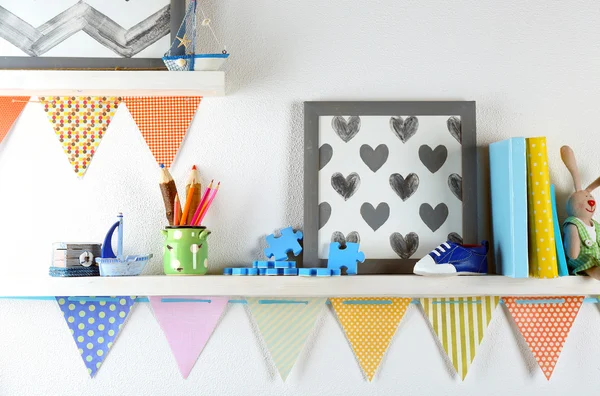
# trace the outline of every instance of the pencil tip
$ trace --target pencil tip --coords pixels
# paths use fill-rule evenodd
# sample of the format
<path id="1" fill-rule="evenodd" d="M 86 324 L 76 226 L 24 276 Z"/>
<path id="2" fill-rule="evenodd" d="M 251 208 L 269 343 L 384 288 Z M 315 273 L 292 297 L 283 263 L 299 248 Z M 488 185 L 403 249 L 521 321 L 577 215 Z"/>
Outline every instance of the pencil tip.
<path id="1" fill-rule="evenodd" d="M 194 166 L 193 164 L 192 170 L 196 170 L 197 169 L 195 164 Z"/>
<path id="2" fill-rule="evenodd" d="M 161 170 L 162 169 L 166 166 L 165 165 L 161 163 L 160 166 Z"/>

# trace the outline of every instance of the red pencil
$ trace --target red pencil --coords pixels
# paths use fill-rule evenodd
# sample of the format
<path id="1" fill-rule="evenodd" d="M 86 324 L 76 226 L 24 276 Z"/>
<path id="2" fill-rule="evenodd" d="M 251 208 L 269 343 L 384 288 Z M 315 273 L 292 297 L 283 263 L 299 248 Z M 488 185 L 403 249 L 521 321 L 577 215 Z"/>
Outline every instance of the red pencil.
<path id="1" fill-rule="evenodd" d="M 174 203 L 174 207 L 173 224 L 174 225 L 176 226 L 179 225 L 180 214 L 181 212 L 181 207 L 178 194 L 175 195 Z"/>

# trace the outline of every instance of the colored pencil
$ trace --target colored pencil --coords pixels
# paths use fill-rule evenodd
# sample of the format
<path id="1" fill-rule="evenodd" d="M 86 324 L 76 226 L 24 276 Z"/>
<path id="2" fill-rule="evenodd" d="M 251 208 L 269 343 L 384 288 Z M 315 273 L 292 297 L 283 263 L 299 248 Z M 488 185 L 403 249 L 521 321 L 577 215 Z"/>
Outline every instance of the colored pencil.
<path id="1" fill-rule="evenodd" d="M 180 203 L 179 196 L 180 195 L 176 194 L 174 202 L 174 213 L 173 222 L 175 225 L 179 224 L 180 219 L 181 215 L 181 207 Z"/>
<path id="2" fill-rule="evenodd" d="M 181 218 L 179 225 L 182 226 L 187 224 L 186 220 L 188 217 L 188 213 L 190 212 L 190 208 L 193 195 L 195 191 L 195 187 L 192 185 L 188 192 L 186 200 Z"/>
<path id="3" fill-rule="evenodd" d="M 193 191 L 192 198 L 187 218 L 185 219 L 186 223 L 191 225 L 191 221 L 196 210 L 201 200 L 201 193 L 202 193 L 200 180 L 196 166 L 194 165 L 191 170 L 188 180 L 186 184 L 186 193 L 189 197 L 190 193 L 190 189 L 192 186 L 196 188 Z"/>
<path id="4" fill-rule="evenodd" d="M 174 210 L 174 206 L 175 196 L 177 195 L 177 191 L 175 183 L 170 173 L 166 167 L 161 163 L 160 180 L 159 184 L 165 208 L 165 212 L 169 225 L 174 225 L 173 218 Z"/>
<path id="5" fill-rule="evenodd" d="M 199 217 L 196 225 L 201 225 L 202 221 L 203 220 L 215 197 L 219 189 L 220 183 L 220 181 L 212 192 L 210 199 L 208 200 Z"/>
<path id="6" fill-rule="evenodd" d="M 197 207 L 191 222 L 190 221 L 190 225 L 196 225 L 198 219 L 200 215 L 201 211 L 202 208 L 208 199 L 209 194 L 212 188 L 212 183 L 213 185 L 214 180 L 212 180 L 206 190 L 200 202 Z"/>

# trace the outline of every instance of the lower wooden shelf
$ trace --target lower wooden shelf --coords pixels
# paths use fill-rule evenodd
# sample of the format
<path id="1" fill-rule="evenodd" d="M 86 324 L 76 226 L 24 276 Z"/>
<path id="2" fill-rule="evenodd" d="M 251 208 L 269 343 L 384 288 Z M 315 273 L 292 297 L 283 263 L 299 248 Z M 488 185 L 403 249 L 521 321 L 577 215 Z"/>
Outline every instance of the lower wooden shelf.
<path id="1" fill-rule="evenodd" d="M 486 276 L 433 278 L 410 275 L 375 275 L 316 278 L 279 276 L 275 277 L 260 276 L 252 277 L 212 275 L 204 276 L 174 276 L 98 277 L 63 278 L 19 276 L 4 275 L 0 280 L 0 296 L 102 296 L 119 295 L 142 296 L 195 295 L 220 296 L 311 297 L 389 296 L 430 297 L 483 296 L 487 295 L 512 296 L 600 295 L 600 282 L 587 277 L 567 277 L 552 279 L 516 279 L 493 275 Z"/>

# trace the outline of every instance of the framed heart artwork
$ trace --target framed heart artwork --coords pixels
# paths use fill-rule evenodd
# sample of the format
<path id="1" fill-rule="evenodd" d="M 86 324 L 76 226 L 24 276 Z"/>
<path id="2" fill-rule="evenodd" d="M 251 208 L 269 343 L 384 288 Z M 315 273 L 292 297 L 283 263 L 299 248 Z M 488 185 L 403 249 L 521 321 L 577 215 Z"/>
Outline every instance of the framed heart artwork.
<path id="1" fill-rule="evenodd" d="M 358 266 L 358 274 L 378 274 L 411 273 L 416 261 L 447 240 L 469 243 L 478 243 L 477 226 L 477 188 L 476 125 L 475 102 L 465 101 L 442 102 L 305 102 L 305 169 L 304 248 L 303 263 L 305 267 L 326 266 L 330 242 L 358 242 L 367 260 Z"/>

